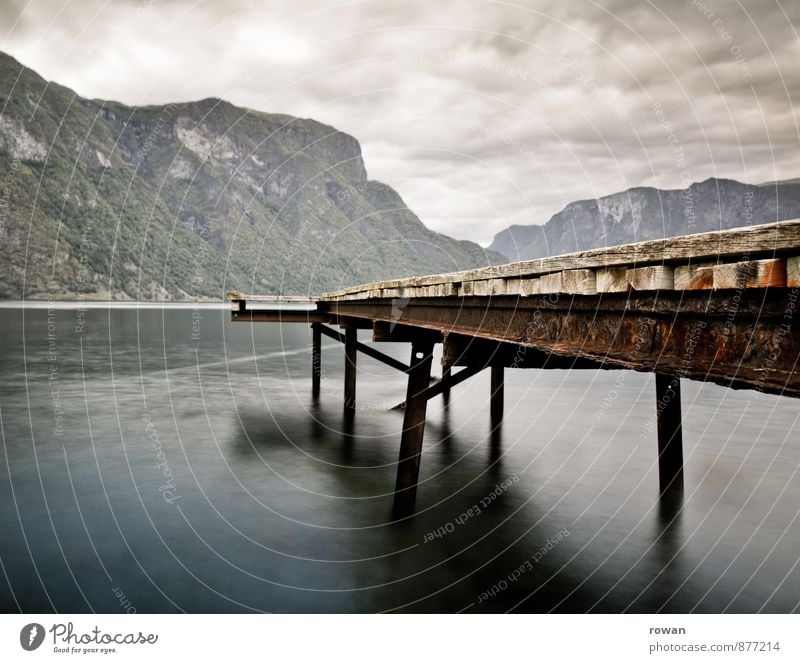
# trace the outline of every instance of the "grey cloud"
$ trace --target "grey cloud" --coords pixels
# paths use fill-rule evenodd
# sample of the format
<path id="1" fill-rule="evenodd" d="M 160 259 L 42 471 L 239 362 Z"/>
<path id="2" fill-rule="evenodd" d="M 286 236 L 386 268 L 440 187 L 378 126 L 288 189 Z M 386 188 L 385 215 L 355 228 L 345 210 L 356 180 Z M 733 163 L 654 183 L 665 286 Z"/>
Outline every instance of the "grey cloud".
<path id="1" fill-rule="evenodd" d="M 0 27 L 7 38 L 0 47 L 37 70 L 87 96 L 141 104 L 215 96 L 260 110 L 312 117 L 355 135 L 363 145 L 369 176 L 392 184 L 430 226 L 456 236 L 486 241 L 510 223 L 543 223 L 567 202 L 638 185 L 681 186 L 687 170 L 695 181 L 719 175 L 757 181 L 797 177 L 798 119 L 800 2 L 703 0 L 712 18 L 688 1 L 617 0 L 562 2 L 555 0 L 488 2 L 469 0 L 381 0 L 344 4 L 339 0 L 153 1 L 147 9 L 145 0 L 24 3 L 20 0 L 3 0 Z M 263 30 L 248 43 L 242 30 Z M 664 127 L 653 105 L 656 101 L 670 127 Z M 676 140 L 684 165 L 675 157 Z"/>

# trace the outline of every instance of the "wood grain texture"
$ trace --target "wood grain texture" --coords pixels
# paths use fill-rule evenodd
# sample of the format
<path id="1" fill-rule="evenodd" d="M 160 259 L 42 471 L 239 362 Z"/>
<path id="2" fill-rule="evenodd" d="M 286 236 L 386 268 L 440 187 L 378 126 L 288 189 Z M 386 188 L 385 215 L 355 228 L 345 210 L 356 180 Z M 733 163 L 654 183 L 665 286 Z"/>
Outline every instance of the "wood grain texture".
<path id="1" fill-rule="evenodd" d="M 617 292 L 624 292 L 628 290 L 628 282 L 626 276 L 626 268 L 622 267 L 609 267 L 607 268 L 599 268 L 596 272 L 596 288 L 598 292 L 606 293 Z"/>
<path id="2" fill-rule="evenodd" d="M 787 259 L 787 286 L 793 288 L 800 287 L 800 256 L 795 256 Z"/>
<path id="3" fill-rule="evenodd" d="M 557 272 L 544 275 L 539 278 L 539 294 L 560 293 L 564 292 L 563 287 L 563 272 Z"/>
<path id="4" fill-rule="evenodd" d="M 785 287 L 787 282 L 786 259 L 770 259 L 764 260 L 750 261 L 718 265 L 713 267 L 713 284 L 715 289 L 763 288 L 768 287 Z"/>
<path id="5" fill-rule="evenodd" d="M 513 295 L 522 296 L 522 286 L 521 279 L 516 278 L 512 279 L 506 279 L 506 295 Z"/>
<path id="6" fill-rule="evenodd" d="M 595 270 L 587 269 L 579 269 L 577 270 L 569 270 L 562 272 L 562 280 L 563 292 L 568 294 L 589 295 L 597 295 L 596 274 Z"/>
<path id="7" fill-rule="evenodd" d="M 503 295 L 507 294 L 507 290 L 506 281 L 503 279 L 487 279 L 489 280 L 477 281 L 472 282 L 472 294 L 476 296 L 490 296 Z"/>
<path id="8" fill-rule="evenodd" d="M 641 291 L 662 290 L 670 290 L 674 289 L 674 271 L 672 267 L 661 265 L 655 265 L 653 266 L 639 267 L 626 270 L 626 278 L 629 285 L 633 290 Z"/>
<path id="9" fill-rule="evenodd" d="M 530 296 L 540 294 L 540 278 L 528 278 L 526 279 L 520 279 L 521 286 L 520 287 L 521 291 L 521 295 L 526 296 Z"/>
<path id="10" fill-rule="evenodd" d="M 704 263 L 698 264 L 682 265 L 675 268 L 674 275 L 674 286 L 675 290 L 701 290 L 713 288 L 713 268 L 715 263 Z"/>
<path id="11" fill-rule="evenodd" d="M 509 279 L 504 280 L 505 286 L 505 295 L 515 296 L 528 296 L 540 293 L 538 279 Z"/>

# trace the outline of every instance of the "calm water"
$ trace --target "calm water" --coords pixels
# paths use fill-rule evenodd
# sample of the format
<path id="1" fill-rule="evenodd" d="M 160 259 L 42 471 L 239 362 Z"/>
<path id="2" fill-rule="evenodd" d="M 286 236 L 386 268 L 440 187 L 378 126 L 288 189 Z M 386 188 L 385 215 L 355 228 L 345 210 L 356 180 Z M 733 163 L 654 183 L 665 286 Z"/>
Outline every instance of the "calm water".
<path id="1" fill-rule="evenodd" d="M 0 474 L 0 610 L 138 612 L 345 611 L 771 611 L 797 611 L 800 598 L 800 479 L 800 401 L 684 382 L 686 499 L 677 516 L 658 509 L 653 426 L 654 378 L 632 373 L 581 371 L 507 371 L 505 421 L 500 433 L 491 434 L 488 413 L 488 376 L 480 375 L 455 389 L 446 411 L 440 398 L 430 403 L 417 516 L 399 524 L 389 520 L 402 414 L 388 409 L 404 397 L 404 376 L 363 356 L 359 358 L 359 407 L 352 427 L 345 424 L 341 405 L 342 349 L 328 342 L 323 351 L 323 391 L 318 403 L 310 397 L 310 336 L 305 325 L 230 324 L 227 310 L 203 310 L 193 322 L 192 310 L 57 310 L 50 340 L 46 310 L 0 309 L 0 416 L 3 446 Z M 383 344 L 382 349 L 407 362 L 407 346 Z"/>

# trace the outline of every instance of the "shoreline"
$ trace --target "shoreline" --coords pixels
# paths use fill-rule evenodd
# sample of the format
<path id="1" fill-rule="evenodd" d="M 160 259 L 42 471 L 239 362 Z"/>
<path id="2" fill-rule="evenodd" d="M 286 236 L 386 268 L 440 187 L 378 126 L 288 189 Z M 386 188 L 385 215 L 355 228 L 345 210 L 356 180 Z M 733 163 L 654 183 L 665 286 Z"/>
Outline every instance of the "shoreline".
<path id="1" fill-rule="evenodd" d="M 71 310 L 76 309 L 187 309 L 225 309 L 230 307 L 230 303 L 222 301 L 201 302 L 183 301 L 179 302 L 129 301 L 88 300 L 84 301 L 60 300 L 51 301 L 50 300 L 0 300 L 0 309 L 36 309 L 40 310 L 55 309 Z"/>

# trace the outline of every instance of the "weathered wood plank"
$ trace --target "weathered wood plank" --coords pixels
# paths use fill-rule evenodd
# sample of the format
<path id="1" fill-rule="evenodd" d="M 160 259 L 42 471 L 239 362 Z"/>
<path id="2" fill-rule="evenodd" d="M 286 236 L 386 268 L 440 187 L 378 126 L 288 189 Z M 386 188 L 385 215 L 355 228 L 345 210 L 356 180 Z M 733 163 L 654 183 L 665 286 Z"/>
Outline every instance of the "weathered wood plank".
<path id="1" fill-rule="evenodd" d="M 675 268 L 674 275 L 674 286 L 675 290 L 701 290 L 713 288 L 713 268 L 715 263 L 704 263 L 698 264 L 682 265 Z"/>
<path id="2" fill-rule="evenodd" d="M 275 310 L 240 310 L 232 312 L 232 321 L 255 322 L 298 323 L 303 323 L 328 322 L 331 316 L 328 313 L 319 311 Z"/>
<path id="3" fill-rule="evenodd" d="M 522 296 L 522 290 L 521 279 L 516 278 L 512 279 L 506 279 L 506 295 L 513 295 Z"/>
<path id="4" fill-rule="evenodd" d="M 617 292 L 624 292 L 628 290 L 628 282 L 626 276 L 626 268 L 622 267 L 609 267 L 607 268 L 599 268 L 596 272 L 596 288 L 598 292 L 606 293 Z"/>
<path id="5" fill-rule="evenodd" d="M 403 323 L 414 327 L 517 344 L 566 357 L 580 357 L 624 368 L 657 372 L 733 386 L 744 386 L 787 396 L 800 396 L 800 373 L 793 368 L 800 354 L 800 335 L 786 332 L 787 291 L 775 289 L 717 290 L 711 298 L 706 291 L 648 291 L 610 294 L 601 298 L 542 295 L 526 298 L 500 297 L 489 306 L 484 297 L 442 301 L 440 305 L 411 300 L 403 315 Z M 371 320 L 391 320 L 391 302 L 374 301 L 335 305 L 342 315 L 359 315 Z M 780 355 L 776 361 L 774 353 L 780 338 Z"/>
<path id="6" fill-rule="evenodd" d="M 472 288 L 471 294 L 478 296 L 490 296 L 503 295 L 507 294 L 507 289 L 505 279 L 486 279 L 488 280 L 475 281 L 471 282 Z"/>
<path id="7" fill-rule="evenodd" d="M 595 270 L 587 269 L 579 269 L 577 270 L 569 270 L 562 272 L 562 280 L 563 292 L 568 294 L 589 295 L 593 295 L 597 294 L 596 279 L 596 274 Z"/>
<path id="8" fill-rule="evenodd" d="M 495 296 L 499 295 L 503 295 L 507 294 L 506 279 L 493 279 L 489 282 L 490 284 L 491 294 Z"/>
<path id="9" fill-rule="evenodd" d="M 457 290 L 452 283 L 444 283 L 426 287 L 426 289 L 429 293 L 428 296 L 453 296 L 457 295 Z"/>
<path id="10" fill-rule="evenodd" d="M 786 267 L 787 271 L 787 287 L 800 287 L 800 256 L 795 256 L 787 259 L 787 263 Z"/>
<path id="11" fill-rule="evenodd" d="M 490 280 L 483 280 L 471 282 L 471 294 L 475 296 L 486 296 L 491 295 Z"/>
<path id="12" fill-rule="evenodd" d="M 564 292 L 563 277 L 563 272 L 554 272 L 554 273 L 543 275 L 538 279 L 539 283 L 538 289 L 540 294 L 560 293 Z"/>
<path id="13" fill-rule="evenodd" d="M 718 265 L 713 267 L 713 285 L 715 289 L 761 288 L 768 287 L 786 287 L 787 277 L 786 261 L 782 259 L 764 260 L 750 261 Z"/>
<path id="14" fill-rule="evenodd" d="M 304 303 L 311 304 L 316 303 L 319 299 L 319 297 L 287 295 L 262 295 L 244 294 L 233 290 L 227 292 L 226 295 L 230 301 L 236 302 L 241 301 L 267 302 L 282 303 Z"/>
<path id="15" fill-rule="evenodd" d="M 672 267 L 661 265 L 639 267 L 626 270 L 626 279 L 630 287 L 634 290 L 640 291 L 661 290 L 670 290 L 674 289 L 674 271 Z"/>
<path id="16" fill-rule="evenodd" d="M 541 282 L 539 278 L 530 278 L 526 279 L 520 279 L 521 284 L 520 288 L 522 296 L 530 296 L 540 294 L 540 288 Z"/>
<path id="17" fill-rule="evenodd" d="M 773 255 L 777 252 L 790 252 L 795 255 L 800 243 L 800 219 L 751 227 L 683 236 L 579 252 L 569 254 L 482 268 L 463 272 L 390 280 L 377 283 L 356 286 L 324 295 L 323 300 L 330 300 L 367 289 L 399 287 L 413 285 L 432 285 L 440 283 L 458 282 L 466 286 L 471 281 L 487 279 L 533 277 L 562 270 L 603 268 L 627 265 L 643 265 L 670 262 L 716 260 L 722 258 L 734 258 L 745 255 L 756 257 Z"/>

